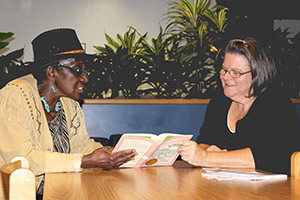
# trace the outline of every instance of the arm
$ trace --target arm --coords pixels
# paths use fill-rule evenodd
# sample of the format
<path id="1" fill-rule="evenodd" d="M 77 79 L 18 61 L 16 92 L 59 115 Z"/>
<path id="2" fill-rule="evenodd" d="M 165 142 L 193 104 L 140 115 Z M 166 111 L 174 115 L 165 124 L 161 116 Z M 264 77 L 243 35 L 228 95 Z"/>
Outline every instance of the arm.
<path id="1" fill-rule="evenodd" d="M 299 149 L 299 144 L 300 123 L 295 106 L 290 102 L 291 101 L 283 96 L 272 96 L 269 98 L 263 100 L 257 110 L 257 115 L 256 119 L 259 121 L 256 126 L 260 128 L 255 131 L 252 131 L 253 135 L 251 143 L 252 143 L 251 147 L 255 160 L 256 164 L 256 168 L 259 169 L 275 173 L 283 173 L 290 174 L 290 157 L 295 150 Z M 268 102 L 267 107 L 265 102 Z"/>
<path id="2" fill-rule="evenodd" d="M 91 154 L 85 155 L 83 156 L 82 161 L 81 167 L 84 168 L 101 168 L 108 169 L 117 168 L 126 162 L 133 160 L 136 155 L 136 151 L 134 149 L 130 149 L 112 153 L 113 148 L 111 147 L 103 147 L 98 149 L 97 149 L 93 152 Z"/>
<path id="3" fill-rule="evenodd" d="M 211 145 L 205 144 L 201 143 L 203 144 L 199 144 L 199 147 L 203 149 L 203 150 L 207 150 L 210 146 Z"/>
<path id="4" fill-rule="evenodd" d="M 136 152 L 132 149 L 114 153 L 112 153 L 113 148 L 108 146 L 104 147 L 99 143 L 91 139 L 86 129 L 85 121 L 83 112 L 80 106 L 76 101 L 66 98 L 62 98 L 63 103 L 66 111 L 66 115 L 68 120 L 70 124 L 70 130 L 69 130 L 71 137 L 71 152 L 76 153 L 82 153 L 83 155 L 81 162 L 81 168 L 103 168 L 108 169 L 117 168 L 124 163 L 132 160 L 136 156 Z"/>
<path id="5" fill-rule="evenodd" d="M 179 145 L 183 145 L 179 149 L 180 154 L 182 159 L 195 166 L 208 167 L 212 167 L 235 168 L 255 168 L 255 164 L 253 156 L 250 148 L 246 148 L 232 151 L 226 151 L 218 149 L 215 145 L 210 146 L 206 144 L 198 144 L 193 141 L 177 141 L 173 144 Z"/>

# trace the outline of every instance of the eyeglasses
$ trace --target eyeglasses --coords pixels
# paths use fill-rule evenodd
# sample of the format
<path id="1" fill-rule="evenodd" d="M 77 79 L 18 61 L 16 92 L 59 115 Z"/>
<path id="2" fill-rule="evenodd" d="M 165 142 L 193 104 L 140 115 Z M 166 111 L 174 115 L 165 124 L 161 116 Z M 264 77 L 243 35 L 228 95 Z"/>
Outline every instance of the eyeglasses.
<path id="1" fill-rule="evenodd" d="M 66 66 L 62 65 L 58 63 L 57 67 L 59 67 L 66 68 L 70 70 L 78 77 L 80 77 L 85 74 L 87 76 L 91 75 L 90 74 L 90 72 L 84 69 L 77 68 L 73 68 Z"/>
<path id="2" fill-rule="evenodd" d="M 221 74 L 219 75 L 224 75 L 228 72 L 231 77 L 234 78 L 239 78 L 243 75 L 247 74 L 247 73 L 251 72 L 251 70 L 246 72 L 241 72 L 233 70 L 229 70 L 222 67 L 219 72 Z"/>

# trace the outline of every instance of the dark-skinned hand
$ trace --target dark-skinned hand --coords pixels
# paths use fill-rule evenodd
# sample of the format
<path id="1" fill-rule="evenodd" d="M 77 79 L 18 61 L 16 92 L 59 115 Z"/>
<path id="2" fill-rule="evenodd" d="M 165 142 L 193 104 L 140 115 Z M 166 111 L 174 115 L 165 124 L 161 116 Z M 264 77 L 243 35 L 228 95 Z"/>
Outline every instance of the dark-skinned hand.
<path id="1" fill-rule="evenodd" d="M 105 146 L 97 149 L 90 154 L 86 155 L 83 156 L 82 161 L 81 167 L 84 168 L 99 168 L 110 169 L 117 168 L 123 164 L 129 161 L 134 159 L 134 158 L 137 154 L 135 150 L 136 149 L 129 149 L 113 153 L 112 154 L 113 147 L 107 146 Z"/>

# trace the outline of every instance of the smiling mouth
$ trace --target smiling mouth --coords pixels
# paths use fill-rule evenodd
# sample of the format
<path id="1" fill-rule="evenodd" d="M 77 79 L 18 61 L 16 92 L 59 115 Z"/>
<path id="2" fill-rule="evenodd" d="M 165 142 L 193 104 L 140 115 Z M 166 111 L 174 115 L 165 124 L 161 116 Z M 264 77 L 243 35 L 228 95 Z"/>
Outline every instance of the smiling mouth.
<path id="1" fill-rule="evenodd" d="M 84 87 L 78 87 L 77 90 L 81 93 L 85 92 L 84 91 Z"/>
<path id="2" fill-rule="evenodd" d="M 225 83 L 224 85 L 227 87 L 231 87 L 235 85 L 233 84 Z"/>

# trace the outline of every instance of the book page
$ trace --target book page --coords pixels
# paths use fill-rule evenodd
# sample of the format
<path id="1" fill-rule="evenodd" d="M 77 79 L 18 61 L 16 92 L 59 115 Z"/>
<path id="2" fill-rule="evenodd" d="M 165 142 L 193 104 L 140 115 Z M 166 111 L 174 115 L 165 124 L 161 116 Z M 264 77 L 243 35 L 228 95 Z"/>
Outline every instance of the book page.
<path id="1" fill-rule="evenodd" d="M 142 137 L 150 139 L 157 140 L 158 136 L 154 134 L 148 133 L 124 133 L 123 135 L 131 137 Z"/>
<path id="2" fill-rule="evenodd" d="M 157 160 L 157 162 L 152 165 L 171 165 L 174 163 L 178 156 L 179 155 L 178 150 L 179 147 L 181 147 L 177 145 L 173 145 L 173 141 L 176 140 L 189 140 L 194 136 L 192 135 L 168 135 L 162 143 L 160 147 L 156 150 L 149 160 Z"/>
<path id="3" fill-rule="evenodd" d="M 156 139 L 157 142 L 161 143 L 168 139 L 169 138 L 173 137 L 174 136 L 186 136 L 182 134 L 172 133 L 161 133 Z"/>
<path id="4" fill-rule="evenodd" d="M 156 143 L 155 141 L 151 141 L 150 139 L 142 137 L 135 137 L 123 135 L 120 139 L 118 143 L 114 149 L 113 152 L 128 149 L 135 149 L 138 155 L 135 158 L 135 159 L 121 165 L 121 167 L 135 167 L 141 160 L 147 152 L 152 146 L 156 145 Z"/>

